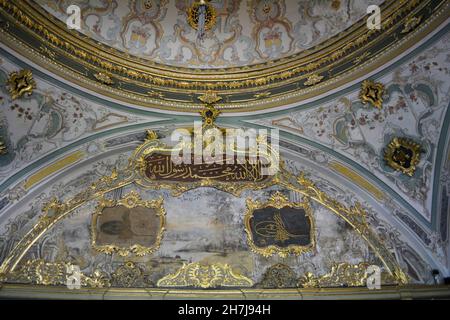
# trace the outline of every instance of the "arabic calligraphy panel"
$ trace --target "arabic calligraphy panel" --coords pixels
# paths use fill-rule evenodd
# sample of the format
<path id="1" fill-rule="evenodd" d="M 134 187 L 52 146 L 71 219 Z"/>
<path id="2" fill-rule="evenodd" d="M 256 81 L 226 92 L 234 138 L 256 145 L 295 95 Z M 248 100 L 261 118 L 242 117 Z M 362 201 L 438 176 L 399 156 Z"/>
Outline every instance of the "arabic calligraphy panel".
<path id="1" fill-rule="evenodd" d="M 191 164 L 184 163 L 178 164 L 172 163 L 171 154 L 153 153 L 144 158 L 145 164 L 145 173 L 146 177 L 152 180 L 157 180 L 193 182 L 205 179 L 209 179 L 224 182 L 263 182 L 268 180 L 269 176 L 263 174 L 262 169 L 264 165 L 260 160 L 252 164 L 247 157 L 241 164 L 236 155 L 233 163 L 223 163 L 203 162 L 197 165 L 192 157 Z"/>
<path id="2" fill-rule="evenodd" d="M 246 230 L 248 237 L 248 243 L 253 251 L 267 257 L 277 253 L 282 257 L 286 257 L 289 253 L 298 255 L 313 248 L 314 244 L 314 224 L 309 203 L 290 203 L 285 195 L 278 192 L 271 197 L 267 203 L 254 202 L 250 199 L 247 200 L 247 213 L 245 219 Z"/>

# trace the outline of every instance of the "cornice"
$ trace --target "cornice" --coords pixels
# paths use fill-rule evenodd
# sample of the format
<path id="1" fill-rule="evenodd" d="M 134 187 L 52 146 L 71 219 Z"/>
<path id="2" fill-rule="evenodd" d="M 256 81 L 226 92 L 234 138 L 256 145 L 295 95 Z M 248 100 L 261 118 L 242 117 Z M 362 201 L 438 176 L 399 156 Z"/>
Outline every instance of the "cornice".
<path id="1" fill-rule="evenodd" d="M 382 31 L 368 30 L 364 21 L 360 21 L 338 36 L 332 38 L 318 46 L 287 58 L 241 68 L 213 69 L 206 70 L 170 67 L 128 55 L 98 43 L 74 31 L 69 31 L 63 23 L 29 0 L 0 0 L 0 18 L 4 21 L 0 26 L 2 42 L 32 61 L 72 83 L 88 88 L 100 94 L 131 104 L 153 108 L 186 112 L 196 112 L 202 107 L 197 98 L 207 90 L 212 90 L 224 98 L 216 107 L 225 112 L 233 112 L 259 110 L 300 102 L 325 93 L 363 76 L 388 62 L 418 42 L 448 18 L 449 0 L 417 0 L 387 1 L 383 6 Z M 408 21 L 415 17 L 421 18 L 419 24 L 407 29 Z"/>

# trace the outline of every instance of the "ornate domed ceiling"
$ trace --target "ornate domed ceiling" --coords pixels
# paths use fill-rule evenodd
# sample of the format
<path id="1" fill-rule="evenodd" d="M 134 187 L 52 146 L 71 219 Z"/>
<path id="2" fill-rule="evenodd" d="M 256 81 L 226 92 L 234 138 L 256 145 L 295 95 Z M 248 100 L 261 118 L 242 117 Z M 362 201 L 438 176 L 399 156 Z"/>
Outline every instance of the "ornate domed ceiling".
<path id="1" fill-rule="evenodd" d="M 37 0 L 36 2 L 57 18 L 65 22 L 67 18 L 67 6 L 75 4 L 81 8 L 82 27 L 80 31 L 87 36 L 106 45 L 135 56 L 170 66 L 205 69 L 239 67 L 271 61 L 300 53 L 322 43 L 339 34 L 366 16 L 367 7 L 371 4 L 380 5 L 384 0 L 368 1 L 364 0 L 358 1 L 342 0 L 324 1 L 320 0 L 308 1 L 263 0 L 243 1 L 239 0 L 211 1 L 216 11 L 216 20 L 214 25 L 207 33 L 205 39 L 199 40 L 194 29 L 188 24 L 188 10 L 192 4 L 193 0 L 171 0 L 103 1 L 93 2 L 65 0 Z"/>
<path id="2" fill-rule="evenodd" d="M 407 283 L 423 286 L 437 284 L 435 269 L 445 278 L 450 272 L 450 0 L 399 0 L 376 1 L 382 11 L 381 30 L 369 30 L 366 24 L 368 1 L 346 0 L 210 1 L 217 15 L 215 24 L 201 36 L 189 24 L 187 10 L 193 3 L 187 0 L 143 1 L 97 0 L 70 1 L 0 0 L 0 296 L 60 297 L 61 292 L 99 298 L 133 295 L 143 297 L 211 297 L 210 288 L 237 298 L 285 297 L 294 299 L 336 294 L 335 286 L 350 286 L 337 290 L 351 299 L 366 293 L 367 264 L 380 266 L 383 277 L 377 296 L 390 297 L 416 293 L 424 287 L 396 287 Z M 268 178 L 241 169 L 228 181 L 230 167 L 170 167 L 166 151 L 175 150 L 172 135 L 176 127 L 192 133 L 193 122 L 202 120 L 224 131 L 234 129 L 278 134 L 280 167 L 276 175 Z M 67 29 L 65 9 L 75 2 L 81 9 L 81 31 Z M 80 291 L 65 290 L 68 266 L 78 266 L 81 273 Z M 303 210 L 299 219 L 283 220 L 290 210 Z M 258 236 L 272 230 L 272 245 Z M 449 287 L 429 289 L 448 296 Z M 257 211 L 265 215 L 252 225 Z M 264 210 L 270 207 L 280 210 L 279 215 Z"/>
<path id="3" fill-rule="evenodd" d="M 80 31 L 68 29 L 66 9 L 69 1 L 18 1 L 11 3 L 5 0 L 0 2 L 0 6 L 4 11 L 4 21 L 9 27 L 5 43 L 24 53 L 27 57 L 58 75 L 93 92 L 107 96 L 135 107 L 146 107 L 183 112 L 197 112 L 201 107 L 199 97 L 209 90 L 213 91 L 221 98 L 216 107 L 225 112 L 242 112 L 290 106 L 314 99 L 363 77 L 391 61 L 427 35 L 446 18 L 447 9 L 444 0 L 408 1 L 374 1 L 380 5 L 382 16 L 380 30 L 367 28 L 367 1 L 297 1 L 267 0 L 210 2 L 217 17 L 200 41 L 186 13 L 194 1 L 79 1 L 81 20 Z"/>

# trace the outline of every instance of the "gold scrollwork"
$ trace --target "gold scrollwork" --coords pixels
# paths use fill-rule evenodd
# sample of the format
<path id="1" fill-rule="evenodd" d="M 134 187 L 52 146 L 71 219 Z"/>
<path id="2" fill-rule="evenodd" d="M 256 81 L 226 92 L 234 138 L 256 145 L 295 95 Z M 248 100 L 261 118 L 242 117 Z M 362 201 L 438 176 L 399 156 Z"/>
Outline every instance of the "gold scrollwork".
<path id="1" fill-rule="evenodd" d="M 403 34 L 408 33 L 415 29 L 421 22 L 422 20 L 422 16 L 417 17 L 415 16 L 411 16 L 407 18 L 404 25 L 404 29 L 400 32 Z"/>
<path id="2" fill-rule="evenodd" d="M 307 86 L 312 86 L 317 84 L 321 82 L 324 78 L 324 76 L 316 75 L 318 74 L 314 74 L 310 76 L 309 76 L 307 80 L 304 84 Z"/>
<path id="3" fill-rule="evenodd" d="M 187 13 L 187 20 L 189 24 L 193 29 L 197 30 L 199 21 L 199 14 L 200 6 L 205 6 L 205 30 L 210 30 L 215 25 L 216 21 L 216 11 L 213 5 L 208 2 L 210 0 L 199 0 L 198 2 L 194 2 L 188 10 Z"/>
<path id="4" fill-rule="evenodd" d="M 41 259 L 34 260 L 28 260 L 16 270 L 8 274 L 4 280 L 5 281 L 12 282 L 27 283 L 39 285 L 67 285 L 69 276 L 68 271 L 72 265 L 69 263 L 59 261 L 53 262 L 47 262 Z M 95 270 L 92 275 L 85 275 L 84 273 L 80 273 L 80 285 L 93 288 L 102 288 L 111 286 L 109 280 L 105 274 L 99 270 Z"/>
<path id="5" fill-rule="evenodd" d="M 312 250 L 315 245 L 315 226 L 312 211 L 309 202 L 306 200 L 300 203 L 293 203 L 284 195 L 279 192 L 275 192 L 265 204 L 248 198 L 246 202 L 247 208 L 244 219 L 245 225 L 245 230 L 247 234 L 247 241 L 252 251 L 265 257 L 269 257 L 276 254 L 284 258 L 291 254 L 298 255 Z M 258 223 L 264 227 L 264 232 L 256 230 L 252 230 L 251 221 L 255 216 L 255 211 L 263 208 L 272 208 L 279 209 L 286 208 L 303 209 L 309 224 L 309 243 L 306 245 L 290 244 L 287 246 L 281 246 L 273 244 L 266 246 L 259 246 L 255 244 L 255 239 L 254 232 L 261 234 L 265 237 L 269 237 L 274 239 L 279 243 L 283 243 L 291 238 L 295 238 L 299 235 L 294 235 L 287 231 L 281 215 L 279 211 L 274 214 L 273 220 Z"/>
<path id="6" fill-rule="evenodd" d="M 118 201 L 101 198 L 92 219 L 91 230 L 92 236 L 91 243 L 93 248 L 98 251 L 103 253 L 110 254 L 117 253 L 121 256 L 127 256 L 133 253 L 138 256 L 143 256 L 152 253 L 158 249 L 161 243 L 165 229 L 165 210 L 163 206 L 163 198 L 147 201 L 142 200 L 139 194 L 132 190 L 131 192 Z M 97 226 L 99 217 L 102 215 L 105 208 L 119 207 L 120 205 L 130 209 L 141 207 L 154 209 L 159 220 L 159 229 L 153 244 L 147 247 L 139 244 L 135 244 L 129 247 L 125 247 L 115 244 L 110 244 L 100 245 L 97 243 L 98 233 Z"/>
<path id="7" fill-rule="evenodd" d="M 106 85 L 110 85 L 114 84 L 114 82 L 109 74 L 102 72 L 97 72 L 99 73 L 95 73 L 94 76 L 99 82 Z"/>
<path id="8" fill-rule="evenodd" d="M 382 83 L 376 82 L 369 80 L 365 80 L 362 84 L 360 94 L 360 98 L 363 104 L 371 103 L 373 106 L 381 110 L 382 108 L 384 91 L 385 91 L 384 85 Z"/>
<path id="9" fill-rule="evenodd" d="M 33 78 L 32 71 L 27 69 L 16 72 L 12 72 L 9 76 L 7 82 L 9 86 L 9 92 L 11 96 L 12 100 L 18 99 L 25 95 L 30 96 L 33 92 L 36 87 L 36 83 Z"/>
<path id="10" fill-rule="evenodd" d="M 327 208 L 333 213 L 347 222 L 368 244 L 384 265 L 387 272 L 400 284 L 407 284 L 408 280 L 392 253 L 388 250 L 375 232 L 369 226 L 367 219 L 367 213 L 361 204 L 356 202 L 352 205 L 348 206 L 329 196 L 318 187 L 302 173 L 298 176 L 289 172 L 281 165 L 280 170 L 272 179 L 264 183 L 224 183 L 207 179 L 192 183 L 162 183 L 158 181 L 144 181 L 141 171 L 142 167 L 138 162 L 142 157 L 156 151 L 171 151 L 170 147 L 165 146 L 160 140 L 148 140 L 138 147 L 131 158 L 129 167 L 120 171 L 113 170 L 111 174 L 101 178 L 89 187 L 73 197 L 62 202 L 55 199 L 43 206 L 44 213 L 35 224 L 13 248 L 3 261 L 0 267 L 0 278 L 4 278 L 15 272 L 16 267 L 32 246 L 50 229 L 57 223 L 89 201 L 100 199 L 106 194 L 114 190 L 136 183 L 146 189 L 165 189 L 172 190 L 175 196 L 189 190 L 201 187 L 212 187 L 239 196 L 243 190 L 260 190 L 276 185 L 298 193 L 309 199 Z"/>
<path id="11" fill-rule="evenodd" d="M 389 144 L 386 149 L 384 157 L 386 162 L 388 166 L 397 171 L 399 171 L 407 175 L 412 177 L 416 170 L 416 166 L 420 163 L 420 158 L 421 146 L 417 143 L 409 139 L 403 138 L 395 137 Z"/>
<path id="12" fill-rule="evenodd" d="M 3 141 L 2 140 L 1 138 L 0 141 L 0 155 L 4 155 L 8 153 L 8 151 L 7 147 Z"/>
<path id="13" fill-rule="evenodd" d="M 355 265 L 346 263 L 341 263 L 333 265 L 330 272 L 321 276 L 315 276 L 310 272 L 307 273 L 298 280 L 298 286 L 304 288 L 319 288 L 342 287 L 350 287 L 367 286 L 368 271 L 369 264 L 364 262 Z M 392 283 L 394 280 L 383 272 L 382 277 L 387 282 Z"/>
<path id="14" fill-rule="evenodd" d="M 221 263 L 207 265 L 203 265 L 199 263 L 192 263 L 188 264 L 184 264 L 178 271 L 173 274 L 166 275 L 157 282 L 157 287 L 194 287 L 206 289 L 207 288 L 230 287 L 249 287 L 253 286 L 253 281 L 250 279 L 242 275 L 234 273 L 231 267 L 227 264 L 219 264 Z"/>
<path id="15" fill-rule="evenodd" d="M 156 140 L 158 139 L 158 135 L 157 132 L 156 132 L 152 130 L 146 130 L 146 136 L 145 140 L 148 141 Z"/>
<path id="16" fill-rule="evenodd" d="M 202 95 L 198 97 L 199 100 L 208 105 L 210 105 L 214 104 L 218 102 L 223 99 L 221 97 L 217 95 L 218 94 L 212 91 L 213 90 L 208 90 L 207 92 Z"/>

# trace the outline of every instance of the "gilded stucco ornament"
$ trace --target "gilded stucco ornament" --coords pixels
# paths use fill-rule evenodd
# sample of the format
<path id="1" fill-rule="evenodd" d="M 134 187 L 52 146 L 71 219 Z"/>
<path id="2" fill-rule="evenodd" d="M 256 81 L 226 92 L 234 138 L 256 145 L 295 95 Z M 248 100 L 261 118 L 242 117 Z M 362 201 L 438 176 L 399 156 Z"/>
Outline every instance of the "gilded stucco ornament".
<path id="1" fill-rule="evenodd" d="M 5 280 L 9 282 L 24 283 L 40 285 L 59 285 L 66 286 L 68 282 L 68 278 L 71 273 L 69 271 L 72 264 L 60 261 L 51 262 L 47 262 L 41 259 L 37 259 L 35 260 L 28 260 L 24 263 L 16 270 L 8 274 Z M 84 273 L 80 273 L 80 285 L 83 286 L 93 288 L 100 288 L 109 287 L 110 283 L 108 277 L 104 273 L 99 270 L 95 270 L 91 275 L 85 275 Z"/>
<path id="2" fill-rule="evenodd" d="M 369 103 L 376 108 L 381 110 L 383 103 L 383 97 L 385 89 L 383 83 L 376 82 L 369 80 L 365 80 L 362 84 L 360 92 L 360 98 L 362 103 L 365 104 Z"/>
<path id="3" fill-rule="evenodd" d="M 265 272 L 263 276 L 261 281 L 257 285 L 257 287 L 268 288 L 293 288 L 297 287 L 297 280 L 298 282 L 297 276 L 294 270 L 290 267 L 284 264 L 278 263 L 268 268 Z"/>
<path id="4" fill-rule="evenodd" d="M 111 254 L 116 253 L 120 256 L 127 256 L 133 253 L 137 256 L 142 256 L 150 254 L 156 251 L 159 247 L 161 243 L 165 229 L 165 210 L 163 206 L 163 198 L 148 201 L 142 200 L 140 194 L 134 191 L 132 191 L 119 200 L 111 200 L 104 198 L 100 199 L 95 212 L 92 217 L 91 232 L 92 235 L 91 244 L 94 249 L 105 254 Z M 140 244 L 134 244 L 128 247 L 124 247 L 121 245 L 116 243 L 100 244 L 98 242 L 99 235 L 98 224 L 99 219 L 103 215 L 106 208 L 117 208 L 118 211 L 121 206 L 129 209 L 144 208 L 153 209 L 159 221 L 159 226 L 157 226 L 157 234 L 152 243 L 147 246 Z M 122 221 L 124 225 L 126 224 L 129 226 L 131 218 L 130 217 L 130 212 L 127 219 Z M 118 228 L 116 219 L 108 223 L 114 222 L 113 230 L 114 232 Z M 129 230 L 124 230 L 123 232 L 127 232 Z"/>
<path id="5" fill-rule="evenodd" d="M 367 221 L 367 213 L 363 206 L 357 202 L 350 205 L 344 204 L 325 193 L 303 174 L 295 175 L 289 172 L 282 166 L 277 174 L 269 181 L 265 183 L 225 183 L 208 179 L 193 183 L 174 183 L 145 180 L 139 160 L 144 156 L 156 151 L 170 151 L 171 149 L 159 140 L 155 139 L 146 141 L 136 149 L 135 153 L 131 156 L 129 166 L 122 170 L 114 170 L 108 175 L 104 176 L 74 196 L 63 200 L 53 199 L 43 206 L 43 213 L 32 227 L 17 243 L 9 252 L 0 266 L 0 279 L 8 278 L 20 269 L 19 264 L 30 249 L 56 224 L 67 217 L 77 209 L 90 201 L 97 201 L 113 191 L 124 187 L 137 184 L 146 190 L 157 190 L 161 189 L 172 190 L 175 196 L 179 195 L 186 191 L 201 187 L 212 187 L 239 196 L 243 190 L 260 190 L 276 185 L 280 187 L 297 193 L 312 201 L 327 208 L 333 213 L 347 222 L 366 242 L 383 264 L 386 270 L 395 280 L 399 284 L 407 284 L 408 280 L 392 253 L 387 249 L 380 238 L 370 227 Z M 135 205 L 138 197 L 130 197 L 131 201 L 125 201 L 129 205 Z M 192 283 L 208 285 L 198 279 Z M 242 280 L 245 286 L 250 286 L 252 281 L 246 281 Z M 279 206 L 282 200 L 274 201 L 274 205 Z M 189 270 L 196 270 L 199 268 L 190 266 Z M 201 269 L 200 274 L 209 273 Z M 92 279 L 92 285 L 97 283 Z M 214 274 L 213 270 L 208 269 Z M 101 282 L 101 278 L 97 282 Z"/>
<path id="6" fill-rule="evenodd" d="M 222 97 L 221 97 L 215 92 L 211 90 L 208 90 L 207 92 L 202 95 L 198 97 L 199 100 L 208 105 L 212 105 L 222 100 Z"/>
<path id="7" fill-rule="evenodd" d="M 420 161 L 420 155 L 422 148 L 419 144 L 407 138 L 403 138 L 395 137 L 388 145 L 385 151 L 384 158 L 388 166 L 397 171 L 399 171 L 411 177 L 415 174 L 416 168 Z"/>
<path id="8" fill-rule="evenodd" d="M 315 227 L 312 210 L 308 201 L 296 203 L 290 202 L 288 198 L 280 192 L 276 192 L 264 203 L 248 198 L 246 202 L 247 209 L 244 217 L 245 229 L 247 236 L 247 241 L 249 246 L 252 251 L 265 257 L 269 257 L 276 254 L 285 259 L 289 254 L 298 255 L 312 250 L 315 245 Z M 308 226 L 307 231 L 298 228 L 294 231 L 290 231 L 283 220 L 286 219 L 281 210 L 287 208 L 297 209 L 296 215 L 298 219 L 303 218 Z M 275 213 L 271 216 L 267 216 L 263 209 L 272 209 Z M 307 238 L 303 245 L 296 241 L 298 238 L 303 239 Z M 264 215 L 264 218 L 258 219 L 258 215 Z"/>
<path id="9" fill-rule="evenodd" d="M 298 279 L 298 287 L 305 288 L 319 288 L 342 287 L 366 287 L 369 274 L 368 271 L 370 264 L 365 262 L 358 263 L 360 264 L 338 263 L 333 265 L 330 272 L 321 276 L 315 276 L 310 271 Z M 385 272 L 381 272 L 381 282 L 384 284 L 391 284 L 396 282 L 394 278 Z"/>
<path id="10" fill-rule="evenodd" d="M 207 0 L 200 0 L 195 2 L 188 8 L 187 15 L 187 20 L 189 24 L 193 29 L 198 30 L 199 28 L 199 24 L 204 23 L 204 30 L 209 30 L 213 28 L 216 23 L 216 11 L 213 5 Z M 202 22 L 201 11 L 204 10 L 204 14 L 203 18 L 204 20 Z"/>
<path id="11" fill-rule="evenodd" d="M 114 82 L 109 74 L 102 72 L 97 72 L 99 73 L 95 73 L 94 76 L 97 80 L 99 82 L 106 85 L 110 85 L 114 84 Z"/>
<path id="12" fill-rule="evenodd" d="M 200 111 L 200 115 L 202 116 L 203 126 L 204 128 L 213 126 L 216 119 L 221 112 L 214 107 L 215 104 L 221 100 L 223 99 L 214 92 L 210 90 L 209 90 L 205 93 L 197 98 L 205 104 L 204 108 Z"/>
<path id="13" fill-rule="evenodd" d="M 314 74 L 310 76 L 309 76 L 306 82 L 305 83 L 306 86 L 312 86 L 317 84 L 321 82 L 324 78 L 323 76 L 315 74 Z"/>
<path id="14" fill-rule="evenodd" d="M 148 141 L 156 140 L 158 139 L 158 135 L 156 131 L 152 130 L 146 130 L 146 136 L 145 140 Z"/>
<path id="15" fill-rule="evenodd" d="M 33 78 L 32 71 L 27 69 L 16 72 L 12 72 L 9 76 L 7 82 L 9 86 L 9 92 L 13 101 L 26 95 L 29 96 L 33 93 L 33 91 L 36 87 L 36 83 Z"/>
<path id="16" fill-rule="evenodd" d="M 315 276 L 310 272 L 307 273 L 299 279 L 298 286 L 305 288 L 330 287 L 339 287 L 346 286 L 351 287 L 366 286 L 368 273 L 367 274 L 368 263 L 361 263 L 356 265 L 352 265 L 347 263 L 342 263 L 331 266 L 333 267 L 330 272 L 322 276 Z"/>
<path id="17" fill-rule="evenodd" d="M 411 32 L 413 30 L 419 26 L 422 20 L 422 16 L 417 17 L 415 16 L 411 16 L 407 18 L 405 24 L 404 23 L 404 28 L 402 31 L 403 34 Z"/>
<path id="18" fill-rule="evenodd" d="M 427 27 L 416 32 L 420 40 L 434 27 L 445 21 L 448 4 L 443 0 L 436 3 L 430 1 L 404 0 L 383 3 L 382 7 L 390 10 L 383 10 L 382 31 L 368 30 L 365 24 L 355 24 L 349 31 L 353 37 L 338 38 L 333 37 L 323 43 L 306 56 L 296 54 L 264 64 L 260 63 L 254 65 L 222 69 L 198 69 L 170 66 L 151 61 L 151 68 L 148 61 L 143 62 L 140 58 L 109 48 L 107 50 L 92 39 L 81 37 L 68 30 L 63 23 L 55 25 L 53 20 L 40 13 L 38 8 L 29 5 L 27 1 L 15 0 L 0 0 L 0 15 L 11 27 L 0 29 L 4 43 L 49 70 L 79 85 L 90 89 L 95 88 L 99 94 L 105 94 L 127 103 L 148 107 L 180 111 L 198 111 L 198 106 L 192 102 L 192 96 L 210 88 L 227 95 L 227 100 L 219 109 L 234 112 L 256 110 L 278 107 L 280 103 L 289 104 L 299 102 L 327 92 L 341 83 L 355 80 L 364 74 L 391 60 L 393 55 L 408 49 L 410 45 L 409 36 L 400 34 L 406 18 L 416 11 L 421 11 L 422 23 Z M 378 44 L 386 40 L 383 56 L 376 60 L 366 59 L 357 67 L 347 63 L 348 58 L 357 56 L 361 52 L 375 52 Z M 133 85 L 126 88 L 101 86 L 92 75 L 99 72 L 109 74 L 114 78 Z M 312 87 L 300 85 L 297 90 L 288 90 L 289 85 L 296 82 L 301 83 L 316 74 L 328 74 L 322 86 Z M 59 53 L 54 60 L 39 49 L 42 44 L 49 44 Z M 271 90 L 273 95 L 258 99 L 251 98 L 262 90 Z M 74 64 L 83 65 L 86 72 L 82 74 L 71 69 Z M 23 44 L 31 37 L 39 40 L 31 48 Z M 334 73 L 334 70 L 341 70 L 342 65 L 345 70 Z M 24 30 L 19 34 L 12 30 Z"/>
<path id="19" fill-rule="evenodd" d="M 157 287 L 193 287 L 206 289 L 207 288 L 230 287 L 249 287 L 253 286 L 253 281 L 245 276 L 235 273 L 229 265 L 219 263 L 206 265 L 198 263 L 192 263 L 188 264 L 184 264 L 176 273 L 167 275 L 160 279 L 157 283 Z"/>
<path id="20" fill-rule="evenodd" d="M 0 155 L 4 155 L 8 153 L 8 151 L 7 147 L 0 137 Z"/>

